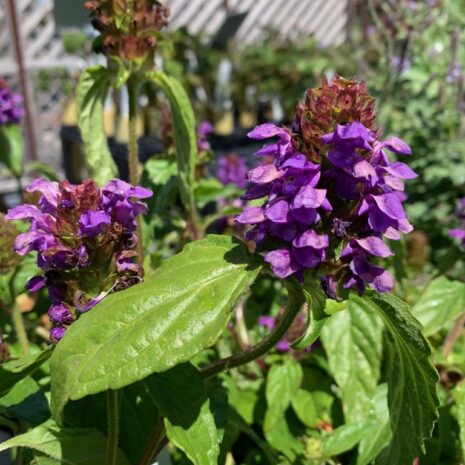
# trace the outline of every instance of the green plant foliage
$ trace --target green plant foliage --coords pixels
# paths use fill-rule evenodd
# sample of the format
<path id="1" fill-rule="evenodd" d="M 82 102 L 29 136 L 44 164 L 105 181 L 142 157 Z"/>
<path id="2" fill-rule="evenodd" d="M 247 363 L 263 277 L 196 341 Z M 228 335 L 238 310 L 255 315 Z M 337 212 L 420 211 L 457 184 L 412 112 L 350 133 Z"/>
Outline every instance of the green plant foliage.
<path id="1" fill-rule="evenodd" d="M 200 373 L 191 364 L 181 364 L 163 373 L 154 374 L 151 386 L 155 401 L 165 421 L 166 432 L 169 439 L 186 454 L 195 465 L 216 465 L 219 452 L 219 439 L 213 416 L 210 410 L 210 402 L 206 394 Z"/>
<path id="2" fill-rule="evenodd" d="M 274 365 L 268 374 L 266 388 L 267 409 L 264 424 L 264 428 L 265 432 L 271 431 L 282 418 L 285 412 L 290 405 L 293 398 L 301 384 L 303 375 L 301 366 L 289 359 L 285 359 L 283 365 Z"/>
<path id="3" fill-rule="evenodd" d="M 428 336 L 447 328 L 460 314 L 465 312 L 465 284 L 457 281 L 452 281 L 442 276 L 430 282 L 430 283 L 412 308 L 412 312 L 422 325 L 424 334 Z"/>
<path id="4" fill-rule="evenodd" d="M 365 419 L 372 408 L 372 399 L 379 381 L 382 356 L 382 334 L 383 324 L 381 318 L 372 311 L 368 303 L 351 295 L 346 311 L 338 312 L 329 319 L 322 331 L 322 339 L 327 355 L 330 370 L 339 387 L 344 408 L 344 415 L 347 422 L 356 422 Z"/>
<path id="5" fill-rule="evenodd" d="M 304 293 L 308 306 L 308 319 L 307 328 L 304 334 L 293 344 L 293 348 L 298 349 L 304 349 L 312 344 L 319 336 L 324 326 L 330 315 L 326 314 L 326 296 L 319 286 L 316 281 L 306 285 L 304 289 Z"/>
<path id="6" fill-rule="evenodd" d="M 143 283 L 128 290 L 110 296 L 71 327 L 65 338 L 58 346 L 51 362 L 52 374 L 52 412 L 58 420 L 63 407 L 70 400 L 74 400 L 109 389 L 117 389 L 135 382 L 154 372 L 160 372 L 190 359 L 204 349 L 213 345 L 224 329 L 236 301 L 252 284 L 260 268 L 243 244 L 229 237 L 210 236 L 206 239 L 187 245 L 183 252 L 167 261 Z"/>
<path id="7" fill-rule="evenodd" d="M 13 447 L 23 447 L 31 449 L 40 453 L 40 457 L 46 457 L 48 458 L 38 462 L 47 464 L 55 462 L 70 465 L 101 465 L 105 462 L 106 444 L 106 440 L 104 436 L 96 430 L 66 428 L 60 429 L 55 425 L 51 424 L 36 427 L 36 428 L 24 434 L 15 437 L 1 444 L 0 445 L 0 452 Z M 120 452 L 117 458 L 116 465 L 128 465 L 131 463 Z"/>
<path id="8" fill-rule="evenodd" d="M 195 213 L 194 191 L 195 175 L 195 170 L 197 154 L 196 121 L 189 98 L 184 89 L 177 79 L 160 71 L 145 74 L 146 79 L 152 82 L 162 89 L 169 101 L 171 107 L 176 145 L 176 154 L 178 165 L 178 172 L 181 196 L 183 200 L 184 205 L 188 212 Z"/>
<path id="9" fill-rule="evenodd" d="M 0 125 L 0 161 L 6 166 L 13 176 L 18 177 L 22 175 L 24 170 L 23 165 L 23 151 L 24 149 L 21 129 L 21 125 L 12 124 L 7 125 Z"/>
<path id="10" fill-rule="evenodd" d="M 78 124 L 81 131 L 81 136 L 84 142 L 84 147 L 87 165 L 91 176 L 99 185 L 103 185 L 108 181 L 117 176 L 117 169 L 109 150 L 104 128 L 103 117 L 103 106 L 111 85 L 111 73 L 103 67 L 93 67 L 84 71 L 81 75 L 77 89 Z"/>
<path id="11" fill-rule="evenodd" d="M 6 363 L 0 364 L 0 397 L 2 397 L 10 391 L 16 383 L 30 375 L 40 368 L 40 366 L 48 360 L 52 354 L 53 348 L 54 347 L 50 346 L 48 348 L 41 352 L 17 360 L 13 360 Z"/>
<path id="12" fill-rule="evenodd" d="M 437 409 L 439 402 L 436 391 L 437 373 L 430 361 L 431 351 L 427 341 L 422 334 L 420 325 L 411 314 L 408 305 L 391 295 L 379 295 L 372 292 L 365 299 L 373 309 L 382 318 L 386 328 L 386 334 L 384 346 L 386 361 L 386 371 L 385 375 L 388 387 L 388 402 L 393 436 L 390 444 L 382 453 L 377 462 L 381 465 L 390 465 L 394 463 L 401 465 L 410 465 L 414 458 L 424 451 L 424 440 L 431 436 L 432 428 L 438 417 Z"/>

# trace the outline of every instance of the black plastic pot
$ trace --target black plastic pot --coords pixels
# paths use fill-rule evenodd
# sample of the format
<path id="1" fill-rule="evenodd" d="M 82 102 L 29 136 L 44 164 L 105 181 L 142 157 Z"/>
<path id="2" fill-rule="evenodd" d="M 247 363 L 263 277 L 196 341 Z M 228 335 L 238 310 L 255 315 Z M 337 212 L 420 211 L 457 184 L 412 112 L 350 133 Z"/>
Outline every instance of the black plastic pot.
<path id="1" fill-rule="evenodd" d="M 61 126 L 60 134 L 62 145 L 62 154 L 63 166 L 66 178 L 72 183 L 77 184 L 87 177 L 87 172 L 79 129 L 74 126 Z M 127 181 L 129 177 L 128 158 L 128 150 L 127 145 L 116 142 L 112 137 L 108 141 L 110 151 L 119 171 L 119 178 Z M 159 139 L 149 136 L 144 136 L 138 140 L 139 150 L 139 161 L 144 164 L 150 157 L 163 151 L 163 145 Z"/>

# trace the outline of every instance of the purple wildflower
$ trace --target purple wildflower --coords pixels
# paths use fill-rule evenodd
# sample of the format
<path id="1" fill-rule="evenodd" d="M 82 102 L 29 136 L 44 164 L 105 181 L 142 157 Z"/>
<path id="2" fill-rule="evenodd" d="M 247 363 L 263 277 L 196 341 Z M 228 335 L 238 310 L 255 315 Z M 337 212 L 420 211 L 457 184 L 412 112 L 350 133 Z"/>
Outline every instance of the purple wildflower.
<path id="1" fill-rule="evenodd" d="M 323 287 L 331 298 L 338 298 L 340 290 L 355 287 L 362 293 L 367 285 L 380 292 L 391 291 L 395 280 L 389 272 L 373 263 L 393 254 L 381 238 L 399 240 L 402 233 L 410 233 L 412 229 L 401 203 L 405 198 L 403 180 L 415 178 L 416 174 L 404 163 L 390 161 L 387 151 L 400 155 L 411 155 L 411 150 L 405 142 L 395 136 L 381 142 L 375 129 L 371 103 L 362 87 L 354 82 L 336 78 L 329 86 L 328 96 L 324 95 L 325 87 L 314 92 L 311 103 L 313 121 L 321 121 L 317 129 L 327 126 L 329 130 L 316 138 L 314 128 L 306 126 L 309 117 L 304 114 L 300 125 L 293 125 L 293 129 L 281 128 L 268 124 L 258 126 L 248 136 L 259 141 L 271 137 L 278 137 L 277 142 L 264 147 L 257 154 L 274 156 L 272 164 L 259 166 L 248 173 L 248 179 L 252 184 L 243 197 L 247 200 L 265 198 L 263 205 L 247 207 L 235 220 L 239 223 L 253 226 L 246 234 L 246 239 L 255 243 L 276 276 L 283 278 L 294 276 L 301 280 L 306 270 L 314 270 L 322 279 Z M 329 96 L 334 99 L 333 106 L 328 103 Z"/>
<path id="2" fill-rule="evenodd" d="M 77 319 L 80 313 L 87 312 L 111 292 L 121 290 L 141 281 L 144 269 L 136 262 L 137 254 L 134 249 L 138 239 L 135 234 L 137 226 L 136 217 L 148 209 L 141 200 L 151 196 L 153 192 L 141 187 L 134 187 L 122 180 L 112 180 L 101 189 L 90 179 L 79 185 L 71 185 L 67 180 L 59 184 L 38 179 L 26 188 L 27 192 L 41 192 L 37 205 L 21 205 L 10 210 L 5 219 L 14 220 L 28 219 L 30 223 L 29 231 L 17 236 L 13 247 L 20 256 L 37 251 L 37 265 L 44 271 L 44 276 L 33 276 L 25 286 L 30 292 L 37 292 L 47 285 L 51 304 L 48 314 L 54 326 L 50 335 L 52 341 L 57 343 L 63 336 L 67 326 Z"/>
<path id="3" fill-rule="evenodd" d="M 23 99 L 21 95 L 13 93 L 12 91 L 3 80 L 0 79 L 0 125 L 18 124 L 21 119 L 25 113 L 22 105 Z"/>

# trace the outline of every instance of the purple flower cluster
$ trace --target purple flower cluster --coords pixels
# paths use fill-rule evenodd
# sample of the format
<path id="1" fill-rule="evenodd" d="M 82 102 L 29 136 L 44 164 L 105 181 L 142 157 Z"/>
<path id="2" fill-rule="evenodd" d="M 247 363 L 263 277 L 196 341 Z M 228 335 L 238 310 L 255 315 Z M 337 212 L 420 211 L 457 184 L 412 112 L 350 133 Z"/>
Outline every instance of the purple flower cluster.
<path id="1" fill-rule="evenodd" d="M 252 139 L 261 140 L 276 137 L 277 141 L 260 149 L 256 155 L 273 157 L 273 163 L 259 166 L 247 173 L 251 186 L 242 198 L 249 200 L 265 198 L 263 205 L 247 207 L 236 219 L 237 223 L 254 225 L 246 234 L 246 239 L 254 242 L 259 249 L 265 252 L 265 261 L 269 263 L 275 275 L 281 278 L 292 276 L 302 279 L 306 269 L 316 270 L 329 297 L 338 298 L 340 285 L 346 289 L 356 286 L 361 294 L 367 285 L 380 292 L 390 291 L 394 284 L 393 276 L 387 271 L 373 264 L 373 258 L 385 258 L 393 254 L 382 238 L 397 240 L 412 229 L 402 205 L 405 198 L 403 181 L 417 176 L 405 163 L 389 161 L 387 150 L 400 155 L 411 155 L 411 150 L 400 138 L 393 137 L 384 141 L 377 140 L 376 134 L 357 120 L 344 124 L 336 124 L 333 131 L 320 137 L 321 148 L 318 158 L 313 159 L 298 149 L 302 134 L 298 124 L 294 124 L 292 130 L 269 124 L 260 125 L 248 134 Z"/>
<path id="2" fill-rule="evenodd" d="M 0 125 L 18 124 L 20 120 L 25 114 L 22 104 L 23 103 L 23 99 L 21 95 L 13 93 L 11 89 L 8 87 L 4 81 L 0 80 Z"/>
<path id="3" fill-rule="evenodd" d="M 231 154 L 225 155 L 218 158 L 217 175 L 218 180 L 224 185 L 232 184 L 240 188 L 245 188 L 247 184 L 246 176 L 247 172 L 246 160 L 232 152 Z"/>
<path id="4" fill-rule="evenodd" d="M 457 216 L 458 218 L 461 222 L 461 227 L 459 228 L 451 229 L 449 233 L 450 233 L 450 236 L 461 241 L 461 245 L 465 247 L 465 198 L 462 198 L 459 202 L 459 206 L 457 210 Z"/>
<path id="5" fill-rule="evenodd" d="M 136 262 L 137 254 L 135 250 L 138 238 L 135 233 L 137 226 L 136 217 L 147 211 L 147 206 L 139 200 L 151 197 L 152 192 L 142 187 L 134 187 L 122 180 L 112 180 L 101 189 L 90 179 L 79 185 L 72 185 L 66 181 L 59 183 L 38 179 L 26 188 L 28 192 L 41 194 L 36 205 L 26 204 L 11 209 L 5 217 L 9 220 L 29 219 L 30 223 L 29 231 L 18 236 L 15 241 L 14 249 L 20 256 L 37 251 L 37 264 L 43 271 L 45 275 L 31 277 L 26 286 L 29 291 L 36 292 L 46 286 L 52 303 L 48 315 L 54 326 L 51 332 L 51 340 L 56 343 L 63 337 L 65 330 L 80 314 L 89 310 L 111 292 L 124 289 L 141 281 L 144 269 Z"/>

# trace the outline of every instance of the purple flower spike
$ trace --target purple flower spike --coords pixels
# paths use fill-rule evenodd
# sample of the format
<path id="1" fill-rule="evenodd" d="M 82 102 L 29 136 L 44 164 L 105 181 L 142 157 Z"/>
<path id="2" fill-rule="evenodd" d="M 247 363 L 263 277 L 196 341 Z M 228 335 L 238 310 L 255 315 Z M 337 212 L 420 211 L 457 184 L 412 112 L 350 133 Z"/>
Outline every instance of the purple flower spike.
<path id="1" fill-rule="evenodd" d="M 411 148 L 401 139 L 395 136 L 381 141 L 376 127 L 374 99 L 366 92 L 365 84 L 336 77 L 330 82 L 324 79 L 321 88 L 308 90 L 305 102 L 299 105 L 291 128 L 279 127 L 272 124 L 261 124 L 248 134 L 254 140 L 276 139 L 256 153 L 273 158 L 271 164 L 262 164 L 249 172 L 248 179 L 251 183 L 243 200 L 264 199 L 261 206 L 246 207 L 236 218 L 237 223 L 250 225 L 251 229 L 246 232 L 246 240 L 253 241 L 276 276 L 282 278 L 293 276 L 301 280 L 308 269 L 320 277 L 323 288 L 330 298 L 339 299 L 344 290 L 353 287 L 362 293 L 367 285 L 379 292 L 386 292 L 394 288 L 393 276 L 376 263 L 393 255 L 384 239 L 398 240 L 412 229 L 403 206 L 405 200 L 404 181 L 415 178 L 417 174 L 406 164 L 388 159 L 390 152 L 400 155 L 412 155 Z M 465 242 L 465 233 L 461 230 L 453 230 L 450 234 Z"/>
<path id="2" fill-rule="evenodd" d="M 55 344 L 62 338 L 68 325 L 72 324 L 82 312 L 89 311 L 111 292 L 121 290 L 141 282 L 144 270 L 137 262 L 138 255 L 134 250 L 137 243 L 135 232 L 137 216 L 146 211 L 146 205 L 139 200 L 151 197 L 152 192 L 142 187 L 134 186 L 117 179 L 110 181 L 101 189 L 90 179 L 79 185 L 72 185 L 66 181 L 58 183 L 37 179 L 26 190 L 30 192 L 39 192 L 41 196 L 36 205 L 21 205 L 10 210 L 6 218 L 10 220 L 29 220 L 30 230 L 16 237 L 14 248 L 19 255 L 25 255 L 31 252 L 37 252 L 37 265 L 44 271 L 44 276 L 33 276 L 26 285 L 27 291 L 36 292 L 46 286 L 52 304 L 48 313 L 50 320 L 55 327 L 51 330 L 50 337 Z"/>

